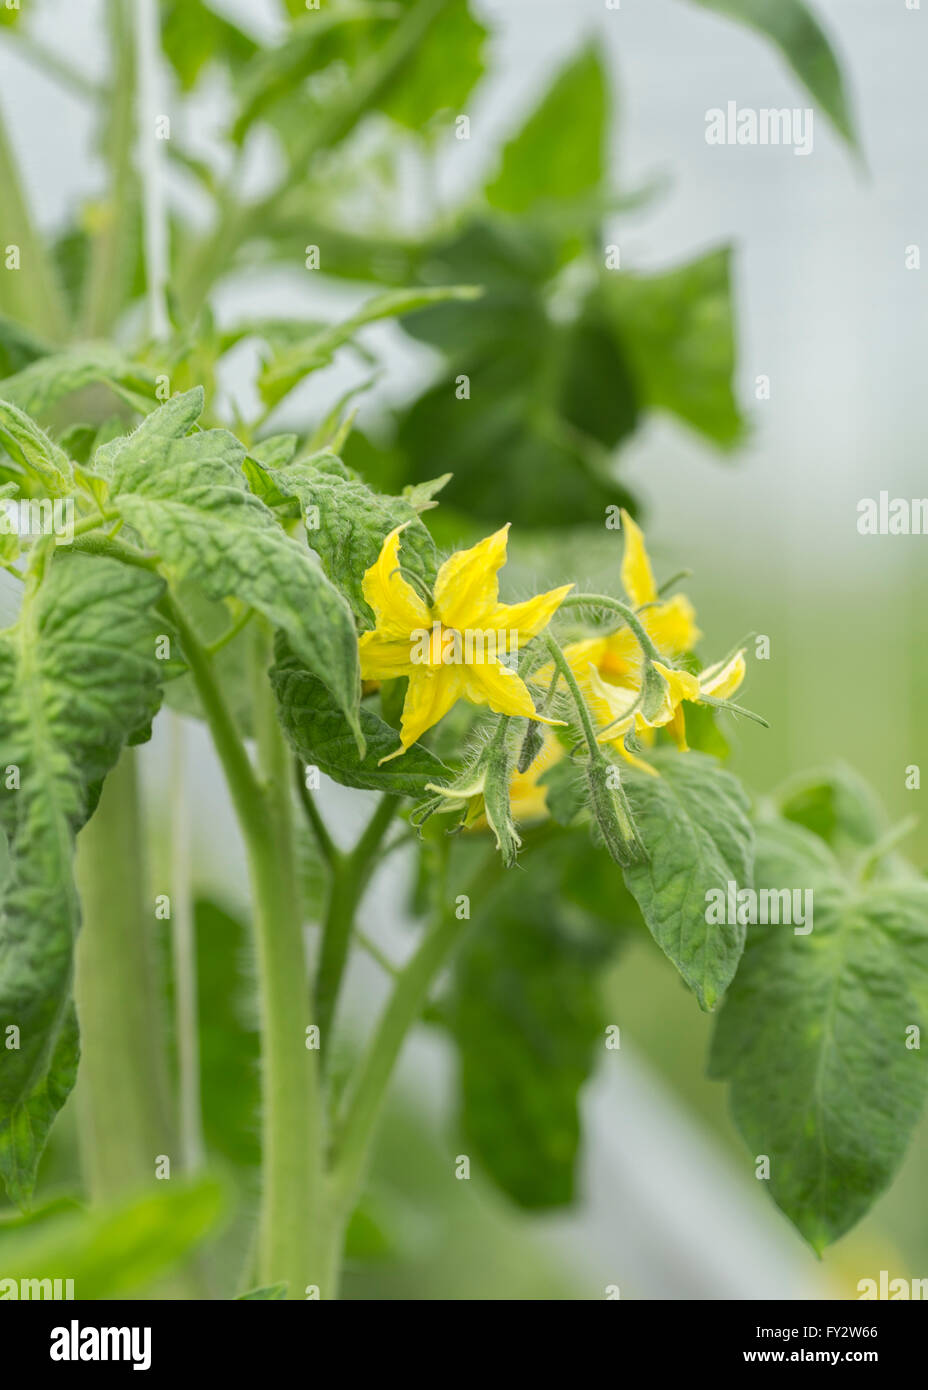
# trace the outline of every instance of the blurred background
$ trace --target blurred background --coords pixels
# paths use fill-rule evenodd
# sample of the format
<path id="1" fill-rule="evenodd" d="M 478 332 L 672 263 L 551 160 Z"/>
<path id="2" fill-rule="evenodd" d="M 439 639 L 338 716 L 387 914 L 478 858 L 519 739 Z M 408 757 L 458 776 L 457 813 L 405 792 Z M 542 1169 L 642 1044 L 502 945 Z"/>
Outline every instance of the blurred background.
<path id="1" fill-rule="evenodd" d="M 924 603 L 928 539 L 916 536 L 859 536 L 855 522 L 861 497 L 924 495 L 928 403 L 921 377 L 927 271 L 906 269 L 906 247 L 928 244 L 927 131 L 919 106 L 928 49 L 928 12 L 872 0 L 815 0 L 844 71 L 862 150 L 858 158 L 817 112 L 812 156 L 797 159 L 789 148 L 710 147 L 703 136 L 709 107 L 805 107 L 809 100 L 777 52 L 756 34 L 679 0 L 624 0 L 617 11 L 596 0 L 478 0 L 472 7 L 492 32 L 487 72 L 467 104 L 472 139 L 440 148 L 427 189 L 407 178 L 400 215 L 409 222 L 465 200 L 497 162 L 500 142 L 516 129 L 569 55 L 592 41 L 611 77 L 610 183 L 624 195 L 654 185 L 654 197 L 606 218 L 607 241 L 620 245 L 623 267 L 655 273 L 732 244 L 737 402 L 747 426 L 737 446 L 723 453 L 677 418 L 654 411 L 624 446 L 621 483 L 636 494 L 659 575 L 692 568 L 687 585 L 712 651 L 722 654 L 749 631 L 770 637 L 769 661 L 751 660 L 745 698 L 772 726 L 729 729 L 735 769 L 759 796 L 792 773 L 844 759 L 877 786 L 893 823 L 914 812 L 922 819 L 907 848 L 920 869 L 928 862 L 928 831 L 918 790 L 905 790 L 905 769 L 928 754 L 922 704 L 928 668 Z M 356 1232 L 345 1292 L 359 1298 L 596 1298 L 616 1284 L 625 1298 L 853 1297 L 861 1277 L 928 1275 L 928 1128 L 924 1124 L 894 1187 L 862 1225 L 817 1261 L 768 1200 L 727 1114 L 724 1089 L 703 1077 L 710 1024 L 655 949 L 636 940 L 607 977 L 608 1016 L 622 1028 L 622 1051 L 607 1054 L 583 1098 L 584 1140 L 578 1204 L 558 1215 L 522 1215 L 480 1179 L 451 1181 L 455 1139 L 452 1053 L 432 1030 L 421 1030 L 405 1054 L 374 1176 L 376 1219 Z M 88 112 L 11 45 L 4 48 L 0 101 L 43 227 L 58 230 L 101 179 Z M 236 911 L 248 898 L 237 834 L 203 730 L 187 721 L 183 732 L 197 888 Z M 370 292 L 346 279 L 310 281 L 301 266 L 272 265 L 219 287 L 219 318 L 260 312 L 335 317 Z M 540 526 L 513 544 L 518 579 L 616 574 L 622 541 L 599 525 L 568 534 Z M 363 340 L 384 368 L 376 388 L 362 398 L 358 426 L 376 441 L 384 412 L 413 397 L 436 370 L 434 349 L 392 326 L 367 329 Z M 92 77 L 105 69 L 98 5 L 50 0 L 37 9 L 35 31 Z M 409 948 L 403 906 L 408 866 L 397 860 L 371 888 L 367 907 L 379 941 L 398 954 Z M 143 757 L 150 814 L 162 840 L 170 807 L 168 732 L 162 720 Z M 228 77 L 217 71 L 199 87 L 186 135 L 206 151 L 228 102 Z M 361 369 L 341 359 L 289 399 L 279 422 L 351 387 Z M 249 33 L 273 38 L 281 19 L 273 0 L 215 1 Z M 328 784 L 323 804 L 346 840 L 361 819 L 360 799 Z M 352 970 L 350 1004 L 365 1021 L 383 985 L 363 960 Z M 247 345 L 222 378 L 225 397 L 247 410 L 253 364 Z M 432 437 L 430 476 L 444 471 L 442 438 Z M 54 1137 L 49 1172 L 68 1143 L 66 1126 Z M 261 150 L 242 175 L 262 186 Z M 769 377 L 769 399 L 755 399 L 757 377 Z"/>

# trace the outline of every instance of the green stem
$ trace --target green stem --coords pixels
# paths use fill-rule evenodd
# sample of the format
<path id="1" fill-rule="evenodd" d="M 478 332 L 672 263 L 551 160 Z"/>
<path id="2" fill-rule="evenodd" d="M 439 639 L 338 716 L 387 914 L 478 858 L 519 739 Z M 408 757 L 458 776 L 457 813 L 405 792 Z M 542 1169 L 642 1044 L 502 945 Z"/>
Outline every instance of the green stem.
<path id="1" fill-rule="evenodd" d="M 334 868 L 344 858 L 332 839 L 309 789 L 306 785 L 303 764 L 298 756 L 294 761 L 295 779 L 299 798 L 317 845 L 326 863 Z"/>
<path id="2" fill-rule="evenodd" d="M 316 984 L 316 1006 L 324 1057 L 331 1057 L 329 1042 L 342 980 L 349 953 L 354 918 L 383 839 L 399 805 L 399 797 L 384 794 L 355 847 L 349 854 L 334 861 L 329 900 L 323 934 Z"/>
<path id="3" fill-rule="evenodd" d="M 567 685 L 575 705 L 591 757 L 599 759 L 603 756 L 586 702 L 584 700 L 577 681 L 571 668 L 559 645 L 550 634 L 545 634 L 545 643 L 556 669 Z"/>
<path id="4" fill-rule="evenodd" d="M 408 1033 L 423 1011 L 431 984 L 447 962 L 462 932 L 463 923 L 454 917 L 446 918 L 443 913 L 423 939 L 412 957 L 400 972 L 390 1000 L 369 1042 L 347 1101 L 333 1150 L 333 1176 L 338 1207 L 349 1212 L 358 1198 L 370 1148 L 392 1073 Z"/>
<path id="5" fill-rule="evenodd" d="M 0 309 L 38 334 L 53 340 L 63 340 L 67 330 L 67 316 L 63 294 L 45 250 L 41 236 L 33 221 L 17 163 L 10 145 L 4 121 L 0 117 L 0 187 L 3 191 L 0 218 L 0 253 L 4 253 L 7 246 L 19 247 L 20 263 L 18 269 L 7 269 L 0 259 Z"/>
<path id="6" fill-rule="evenodd" d="M 601 608 L 612 611 L 622 617 L 634 634 L 645 655 L 652 661 L 661 661 L 661 656 L 636 614 L 629 606 L 607 594 L 567 594 L 561 605 L 562 610 L 572 607 Z"/>
<path id="7" fill-rule="evenodd" d="M 276 721 L 266 675 L 271 637 L 263 624 L 258 630 L 254 658 L 255 720 L 263 782 L 256 775 L 217 682 L 211 661 L 176 604 L 170 601 L 169 610 L 194 679 L 225 774 L 245 843 L 253 894 L 261 996 L 263 1049 L 263 1185 L 259 1232 L 258 1276 L 261 1283 L 287 1282 L 289 1299 L 303 1299 L 308 1286 L 316 1284 L 325 1298 L 331 1295 L 334 1281 L 332 1238 L 323 1168 L 324 1122 L 319 1083 L 318 1051 L 308 1046 L 313 1021 L 290 814 L 289 761 Z"/>
<path id="8" fill-rule="evenodd" d="M 107 778 L 97 810 L 79 836 L 76 871 L 84 921 L 77 945 L 76 992 L 82 1037 L 82 1061 L 77 1093 L 80 1122 L 82 1167 L 91 1200 L 109 1202 L 154 1180 L 157 1156 L 174 1154 L 175 1135 L 168 1116 L 163 1039 L 154 966 L 153 907 L 144 903 L 143 846 L 135 754 L 128 750 Z"/>
<path id="9" fill-rule="evenodd" d="M 135 71 L 132 24 L 126 0 L 108 0 L 106 12 L 114 75 L 109 104 L 101 115 L 104 125 L 104 146 L 109 175 L 109 185 L 106 198 L 98 213 L 99 227 L 91 243 L 90 263 L 82 307 L 83 330 L 87 337 L 103 337 L 110 331 L 129 298 L 135 250 L 137 187 L 132 155 L 133 138 L 136 128 L 134 107 Z"/>
<path id="10" fill-rule="evenodd" d="M 314 155 L 342 140 L 390 87 L 408 62 L 413 60 L 430 28 L 438 22 L 453 0 L 419 0 L 405 12 L 387 43 L 355 73 L 352 81 L 341 98 L 309 128 L 289 165 L 285 178 L 259 202 L 242 208 L 238 173 L 220 193 L 216 222 L 212 233 L 193 250 L 181 272 L 179 296 L 187 314 L 196 314 L 217 277 L 229 269 L 237 249 L 274 219 L 279 200 L 292 185 L 305 180 L 307 165 Z"/>

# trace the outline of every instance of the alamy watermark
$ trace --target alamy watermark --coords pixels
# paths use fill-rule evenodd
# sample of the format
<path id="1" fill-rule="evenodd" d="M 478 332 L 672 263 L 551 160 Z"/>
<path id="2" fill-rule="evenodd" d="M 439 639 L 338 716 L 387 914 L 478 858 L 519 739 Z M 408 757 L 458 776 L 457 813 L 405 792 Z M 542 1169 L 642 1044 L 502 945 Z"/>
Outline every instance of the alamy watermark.
<path id="1" fill-rule="evenodd" d="M 73 542 L 75 513 L 73 497 L 51 499 L 0 499 L 0 535 L 17 535 L 30 538 L 52 535 L 64 545 Z"/>
<path id="2" fill-rule="evenodd" d="M 749 146 L 792 146 L 794 155 L 805 156 L 811 154 L 814 147 L 814 110 L 810 108 L 755 108 L 739 107 L 736 101 L 729 100 L 725 108 L 711 108 L 705 112 L 706 127 L 705 140 L 708 145 Z"/>
<path id="3" fill-rule="evenodd" d="M 705 898 L 706 903 L 705 920 L 708 925 L 791 925 L 795 935 L 807 935 L 813 931 L 813 890 L 795 888 L 767 889 L 757 890 L 738 887 L 736 881 L 727 881 L 725 888 L 706 889 Z"/>

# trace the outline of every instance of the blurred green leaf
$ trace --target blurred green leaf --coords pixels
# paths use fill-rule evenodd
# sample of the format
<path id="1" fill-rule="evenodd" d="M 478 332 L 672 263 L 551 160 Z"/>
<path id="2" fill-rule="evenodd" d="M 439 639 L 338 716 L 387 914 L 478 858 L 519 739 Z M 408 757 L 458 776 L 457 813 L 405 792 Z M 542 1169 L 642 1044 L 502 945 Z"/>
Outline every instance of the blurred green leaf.
<path id="1" fill-rule="evenodd" d="M 777 791 L 775 798 L 779 812 L 784 818 L 814 833 L 837 853 L 843 849 L 860 850 L 871 846 L 885 834 L 888 827 L 884 812 L 870 786 L 849 766 L 841 764 L 831 769 L 810 771 L 791 779 Z"/>
<path id="2" fill-rule="evenodd" d="M 729 249 L 722 248 L 669 272 L 648 275 L 603 273 L 599 298 L 602 313 L 619 339 L 635 376 L 643 406 L 672 412 L 720 446 L 729 448 L 740 440 L 743 424 L 731 389 L 735 363 L 734 324 Z"/>
<path id="3" fill-rule="evenodd" d="M 483 52 L 488 31 L 472 14 L 467 0 L 455 0 L 443 10 L 440 21 L 431 27 L 404 71 L 402 81 L 394 84 L 381 103 L 381 110 L 412 131 L 421 134 L 429 121 L 442 111 L 458 114 L 484 71 Z"/>
<path id="4" fill-rule="evenodd" d="M 591 1073 L 603 1025 L 597 987 L 598 974 L 619 939 L 622 926 L 612 905 L 606 922 L 579 909 L 559 891 L 566 865 L 609 859 L 580 832 L 557 845 L 550 841 L 533 854 L 527 841 L 522 863 L 528 873 L 501 872 L 491 892 L 482 900 L 455 962 L 451 994 L 444 1011 L 459 1050 L 463 1137 L 498 1184 L 518 1205 L 539 1210 L 571 1202 L 579 1137 L 578 1092 Z M 610 865 L 622 899 L 620 872 Z"/>
<path id="5" fill-rule="evenodd" d="M 608 114 L 606 78 L 596 48 L 586 48 L 562 70 L 519 132 L 504 146 L 500 171 L 484 190 L 488 203 L 502 211 L 516 215 L 525 213 L 541 200 L 571 202 L 595 190 L 602 179 Z"/>
<path id="6" fill-rule="evenodd" d="M 759 826 L 755 880 L 757 888 L 811 890 L 814 909 L 813 932 L 798 936 L 790 925 L 750 925 L 743 960 L 720 1013 L 712 1049 L 711 1075 L 730 1081 L 733 1114 L 753 1154 L 769 1156 L 771 1196 L 818 1253 L 857 1222 L 893 1178 L 923 1105 L 928 1079 L 924 1051 L 912 1046 L 910 1030 L 928 1026 L 928 883 L 850 883 L 823 841 L 799 825 L 779 822 Z"/>
<path id="7" fill-rule="evenodd" d="M 51 350 L 22 325 L 7 317 L 0 315 L 0 378 L 6 379 L 48 353 Z"/>
<path id="8" fill-rule="evenodd" d="M 259 376 L 259 388 L 265 404 L 276 405 L 307 375 L 330 364 L 337 350 L 352 340 L 360 329 L 374 322 L 401 317 L 446 300 L 472 301 L 480 295 L 479 287 L 459 285 L 386 291 L 367 300 L 357 312 L 341 322 L 329 326 L 274 353 L 265 364 Z"/>
<path id="9" fill-rule="evenodd" d="M 242 1167 L 254 1167 L 260 1162 L 260 1037 L 253 980 L 252 945 L 248 924 L 210 899 L 198 899 L 195 907 L 196 970 L 198 998 L 200 1065 L 203 1131 L 207 1149 Z"/>
<path id="10" fill-rule="evenodd" d="M 6 1279 L 73 1279 L 76 1299 L 97 1300 L 126 1296 L 146 1286 L 176 1266 L 218 1226 L 226 1204 L 222 1188 L 211 1178 L 189 1183 L 176 1179 L 161 1184 L 157 1189 L 118 1207 L 61 1216 L 8 1234 L 0 1226 L 0 1266 Z"/>
<path id="11" fill-rule="evenodd" d="M 696 4 L 747 24 L 771 40 L 781 51 L 793 70 L 815 101 L 819 102 L 839 132 L 852 147 L 857 147 L 857 140 L 841 69 L 825 34 L 811 10 L 802 0 L 691 0 Z"/>
<path id="12" fill-rule="evenodd" d="M 285 1282 L 256 1289 L 248 1293 L 239 1296 L 239 1301 L 260 1300 L 264 1301 L 271 1300 L 285 1300 L 288 1286 Z"/>
<path id="13" fill-rule="evenodd" d="M 628 797 L 649 859 L 625 868 L 625 883 L 638 902 L 651 935 L 679 971 L 704 1010 L 712 1010 L 734 977 L 743 948 L 745 929 L 740 923 L 707 923 L 707 890 L 725 890 L 728 882 L 735 881 L 739 888 L 752 886 L 753 831 L 747 816 L 748 800 L 739 782 L 709 757 L 695 753 L 657 753 L 652 758 L 659 777 L 632 772 L 625 775 Z"/>
<path id="14" fill-rule="evenodd" d="M 240 29 L 201 0 L 161 0 L 161 42 L 165 54 L 175 71 L 183 90 L 189 90 L 195 85 L 202 71 L 214 60 L 235 72 L 259 50 L 257 44 Z"/>
<path id="15" fill-rule="evenodd" d="M 154 406 L 156 379 L 152 369 L 128 359 L 119 349 L 104 343 L 91 343 L 40 357 L 0 382 L 0 398 L 13 403 L 32 416 L 41 419 L 60 401 L 90 386 L 103 385 L 144 413 Z"/>

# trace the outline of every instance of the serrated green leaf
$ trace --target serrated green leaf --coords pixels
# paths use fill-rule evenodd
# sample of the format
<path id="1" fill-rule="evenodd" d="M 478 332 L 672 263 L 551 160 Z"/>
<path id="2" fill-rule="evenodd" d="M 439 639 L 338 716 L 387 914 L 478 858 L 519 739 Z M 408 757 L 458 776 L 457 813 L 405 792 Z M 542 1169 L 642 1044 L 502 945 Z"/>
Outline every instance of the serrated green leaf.
<path id="1" fill-rule="evenodd" d="M 755 879 L 758 888 L 812 890 L 813 931 L 798 936 L 790 925 L 750 925 L 743 960 L 719 1016 L 712 1050 L 711 1075 L 730 1081 L 733 1114 L 752 1152 L 770 1158 L 770 1194 L 817 1252 L 851 1228 L 892 1180 L 922 1107 L 928 1082 L 924 1051 L 907 1045 L 907 1030 L 928 1025 L 928 883 L 850 885 L 823 841 L 797 825 L 778 822 L 759 827 Z"/>
<path id="2" fill-rule="evenodd" d="M 29 476 L 37 482 L 53 497 L 65 496 L 72 488 L 72 472 L 66 455 L 48 437 L 22 409 L 0 395 L 0 443 L 12 460 Z"/>
<path id="3" fill-rule="evenodd" d="M 104 385 L 143 413 L 150 409 L 155 400 L 156 375 L 150 368 L 127 359 L 119 350 L 105 343 L 90 343 L 40 357 L 0 383 L 0 398 L 9 401 L 30 415 L 40 419 L 61 400 L 89 386 Z"/>
<path id="4" fill-rule="evenodd" d="M 712 1010 L 734 977 L 744 945 L 745 926 L 737 923 L 709 924 L 706 893 L 735 881 L 740 889 L 752 885 L 753 830 L 747 816 L 748 800 L 738 781 L 709 757 L 696 753 L 655 755 L 653 762 L 661 775 L 653 778 L 641 773 L 626 773 L 625 784 L 637 827 L 648 858 L 623 869 L 626 884 L 638 903 L 652 936 L 677 968 L 704 1010 Z"/>
<path id="5" fill-rule="evenodd" d="M 814 15 L 802 0 L 691 0 L 696 4 L 748 25 L 774 42 L 813 98 L 820 103 L 838 131 L 855 148 L 857 141 L 841 69 L 825 34 Z"/>
<path id="6" fill-rule="evenodd" d="M 592 47 L 585 49 L 562 70 L 519 132 L 504 146 L 500 171 L 484 190 L 489 204 L 512 215 L 525 213 L 541 200 L 562 202 L 575 200 L 595 190 L 603 177 L 604 151 L 608 115 L 606 79 L 597 51 Z"/>
<path id="7" fill-rule="evenodd" d="M 271 678 L 278 702 L 279 717 L 286 735 L 306 766 L 314 765 L 334 780 L 347 786 L 388 791 L 399 795 L 422 796 L 428 783 L 447 781 L 450 776 L 449 769 L 425 748 L 415 744 L 405 754 L 379 766 L 379 760 L 396 751 L 399 745 L 398 733 L 367 708 L 361 707 L 361 727 L 366 747 L 364 758 L 359 756 L 348 725 L 321 682 L 303 668 L 299 660 L 283 641 L 278 641 Z"/>
<path id="8" fill-rule="evenodd" d="M 159 556 L 173 586 L 191 578 L 212 601 L 235 597 L 260 611 L 275 627 L 285 631 L 305 665 L 325 682 L 353 732 L 357 732 L 360 679 L 356 631 L 349 607 L 306 550 L 282 530 L 271 511 L 247 489 L 242 471 L 245 449 L 230 433 L 219 429 L 191 433 L 203 409 L 203 390 L 195 390 L 173 398 L 147 418 L 134 434 L 104 447 L 95 457 L 95 470 L 109 482 L 109 503 Z"/>
<path id="9" fill-rule="evenodd" d="M 437 558 L 434 542 L 411 501 L 375 493 L 350 469 L 335 456 L 324 452 L 281 469 L 269 468 L 264 470 L 279 494 L 296 498 L 307 523 L 308 541 L 320 557 L 327 576 L 345 596 L 363 627 L 372 627 L 375 619 L 361 591 L 364 574 L 377 560 L 385 537 L 399 525 L 404 525 L 400 550 L 401 562 L 431 590 L 436 578 Z"/>
<path id="10" fill-rule="evenodd" d="M 78 1048 L 70 998 L 73 946 L 81 914 L 71 871 L 75 835 L 91 812 L 96 789 L 133 733 L 149 724 L 159 704 L 159 664 L 155 657 L 156 624 L 150 609 L 164 589 L 161 580 L 109 560 L 77 554 L 56 557 L 39 587 L 29 589 L 16 625 L 0 635 L 0 743 L 3 765 L 19 768 L 19 788 L 0 793 L 0 825 L 8 838 L 11 866 L 4 886 L 0 922 L 0 1018 L 20 1028 L 20 1049 L 4 1051 L 0 1072 L 0 1169 L 12 1199 L 27 1201 L 48 1129 L 73 1084 Z"/>
<path id="11" fill-rule="evenodd" d="M 619 340 L 635 377 L 643 406 L 670 411 L 720 446 L 730 447 L 740 439 L 744 426 L 731 388 L 735 364 L 734 320 L 729 248 L 721 248 L 671 271 L 647 275 L 606 273 L 601 280 L 598 298 L 601 313 Z"/>
<path id="12" fill-rule="evenodd" d="M 171 1270 L 217 1226 L 226 1204 L 224 1192 L 214 1179 L 205 1178 L 193 1183 L 177 1180 L 158 1184 L 156 1190 L 117 1207 L 65 1214 L 6 1234 L 0 1233 L 0 1263 L 5 1277 L 17 1279 L 47 1279 L 55 1275 L 73 1280 L 75 1299 L 100 1300 L 130 1295 Z"/>

